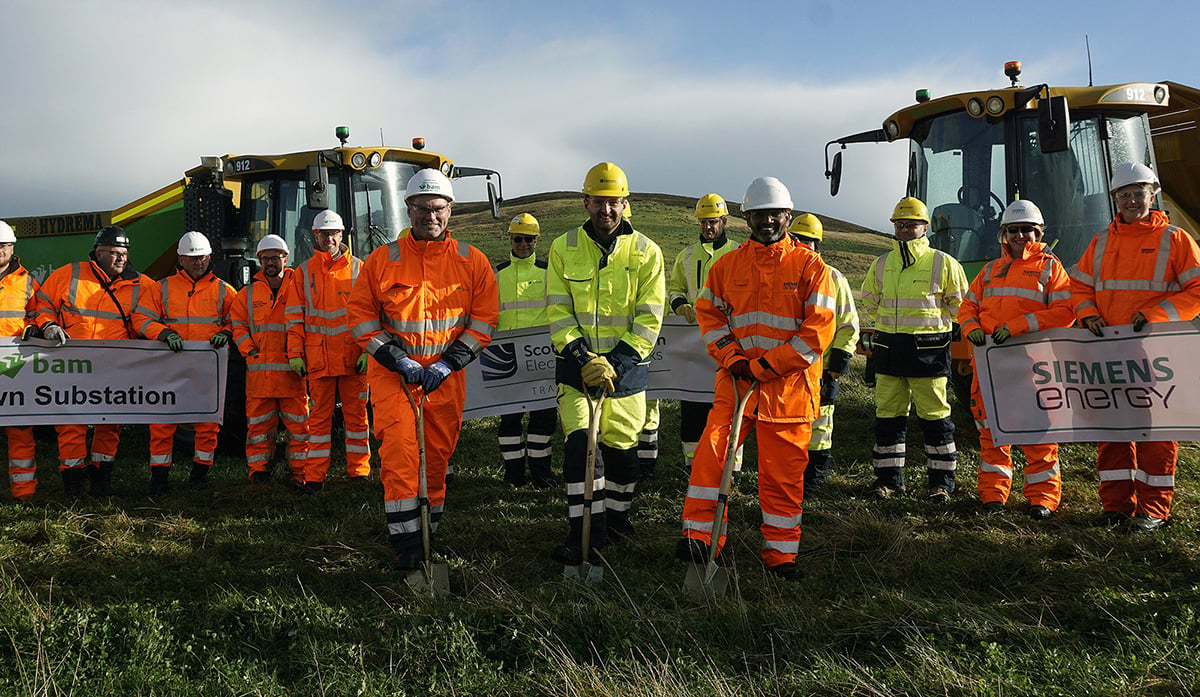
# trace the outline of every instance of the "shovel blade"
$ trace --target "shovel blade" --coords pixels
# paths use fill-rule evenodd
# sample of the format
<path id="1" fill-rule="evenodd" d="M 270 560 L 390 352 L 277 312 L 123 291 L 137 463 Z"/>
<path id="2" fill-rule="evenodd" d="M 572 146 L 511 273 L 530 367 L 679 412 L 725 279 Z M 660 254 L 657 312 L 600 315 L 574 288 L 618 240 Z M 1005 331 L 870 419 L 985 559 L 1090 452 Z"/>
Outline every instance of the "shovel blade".
<path id="1" fill-rule="evenodd" d="M 685 589 L 698 595 L 702 595 L 708 598 L 715 598 L 724 596 L 728 589 L 730 580 L 730 569 L 718 566 L 715 570 L 709 570 L 705 564 L 689 564 L 685 578 Z"/>
<path id="2" fill-rule="evenodd" d="M 416 569 L 406 573 L 405 582 L 409 588 L 416 593 L 426 595 L 444 595 L 450 592 L 448 568 L 447 563 L 430 563 L 427 568 Z"/>
<path id="3" fill-rule="evenodd" d="M 602 565 L 585 563 L 577 566 L 564 566 L 563 575 L 563 579 L 578 581 L 591 584 L 596 584 L 602 582 L 604 569 Z"/>

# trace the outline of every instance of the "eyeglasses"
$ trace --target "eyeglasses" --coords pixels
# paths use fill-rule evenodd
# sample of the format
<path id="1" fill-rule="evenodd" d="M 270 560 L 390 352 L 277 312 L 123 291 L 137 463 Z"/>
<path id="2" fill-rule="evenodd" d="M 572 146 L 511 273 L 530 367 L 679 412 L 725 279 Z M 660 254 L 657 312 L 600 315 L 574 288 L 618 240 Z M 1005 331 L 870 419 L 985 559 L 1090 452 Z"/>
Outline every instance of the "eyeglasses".
<path id="1" fill-rule="evenodd" d="M 281 262 L 287 258 L 287 254 L 280 254 L 278 255 L 263 255 L 259 257 L 259 260 L 264 263 L 271 262 Z"/>
<path id="2" fill-rule="evenodd" d="M 757 210 L 749 211 L 748 213 L 750 217 L 773 219 L 784 219 L 790 211 L 782 209 L 766 209 L 764 210 Z"/>
<path id="3" fill-rule="evenodd" d="M 123 259 L 128 258 L 129 255 L 127 251 L 123 250 L 96 250 L 96 253 L 109 256 L 115 259 Z"/>
<path id="4" fill-rule="evenodd" d="M 513 243 L 520 244 L 532 244 L 536 242 L 537 238 L 533 236 L 514 235 L 509 238 Z"/>
<path id="5" fill-rule="evenodd" d="M 409 204 L 410 217 L 415 218 L 421 218 L 430 215 L 437 217 L 450 210 L 451 206 L 448 204 L 432 207 L 425 207 L 413 204 Z"/>
<path id="6" fill-rule="evenodd" d="M 1127 191 L 1117 192 L 1115 195 L 1118 201 L 1129 201 L 1133 200 L 1140 201 L 1144 201 L 1152 195 L 1145 188 L 1133 191 Z"/>
<path id="7" fill-rule="evenodd" d="M 1010 225 L 1005 228 L 1006 232 L 1010 234 L 1025 234 L 1032 235 L 1040 232 L 1038 227 L 1031 225 Z"/>
<path id="8" fill-rule="evenodd" d="M 905 220 L 903 221 L 894 221 L 894 228 L 897 230 L 905 230 L 918 228 L 927 224 L 922 221 L 911 221 Z"/>
<path id="9" fill-rule="evenodd" d="M 605 208 L 620 209 L 624 207 L 626 203 L 626 199 L 622 198 L 609 198 L 589 197 L 588 199 L 590 203 L 598 208 L 604 209 Z"/>

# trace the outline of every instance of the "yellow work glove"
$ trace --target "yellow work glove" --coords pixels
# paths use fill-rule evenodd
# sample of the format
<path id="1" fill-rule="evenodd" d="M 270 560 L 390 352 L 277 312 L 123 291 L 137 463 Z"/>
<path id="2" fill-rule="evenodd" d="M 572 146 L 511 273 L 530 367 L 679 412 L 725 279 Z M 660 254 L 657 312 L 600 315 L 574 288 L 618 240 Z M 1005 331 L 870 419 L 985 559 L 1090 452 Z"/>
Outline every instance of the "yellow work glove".
<path id="1" fill-rule="evenodd" d="M 289 366 L 297 375 L 302 377 L 307 374 L 307 368 L 305 360 L 302 358 L 295 358 L 289 359 Z"/>
<path id="2" fill-rule="evenodd" d="M 369 354 L 364 351 L 356 361 L 356 369 L 358 374 L 366 374 L 368 367 Z"/>
<path id="3" fill-rule="evenodd" d="M 674 311 L 676 315 L 684 317 L 690 323 L 696 323 L 696 313 L 693 305 L 686 303 L 677 307 Z"/>
<path id="4" fill-rule="evenodd" d="M 593 387 L 605 386 L 610 392 L 614 390 L 613 380 L 617 378 L 616 372 L 608 360 L 597 355 L 581 368 L 581 376 L 585 385 Z"/>

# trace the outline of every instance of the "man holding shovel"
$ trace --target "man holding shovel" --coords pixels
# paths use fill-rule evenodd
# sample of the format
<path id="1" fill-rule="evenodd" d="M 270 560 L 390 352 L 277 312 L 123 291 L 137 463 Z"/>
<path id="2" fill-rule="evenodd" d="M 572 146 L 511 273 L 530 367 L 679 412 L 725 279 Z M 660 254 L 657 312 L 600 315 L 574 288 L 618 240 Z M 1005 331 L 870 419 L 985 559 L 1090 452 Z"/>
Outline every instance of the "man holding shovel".
<path id="1" fill-rule="evenodd" d="M 498 320 L 498 289 L 490 263 L 479 250 L 450 236 L 448 229 L 454 197 L 450 181 L 436 170 L 422 169 L 407 184 L 406 201 L 411 233 L 373 251 L 362 265 L 348 304 L 349 327 L 361 347 L 374 358 L 368 365 L 376 433 L 380 440 L 381 478 L 384 488 L 387 526 L 398 569 L 408 572 L 428 565 L 429 538 L 436 530 L 444 507 L 446 466 L 457 444 L 465 398 L 465 378 L 462 370 L 490 342 Z M 415 405 L 423 414 L 424 444 L 419 442 Z M 427 497 L 422 488 L 422 474 L 427 474 Z M 423 537 L 423 519 L 428 520 L 429 529 Z M 411 403 L 406 391 L 411 390 L 416 398 Z"/>
<path id="2" fill-rule="evenodd" d="M 755 178 L 745 193 L 742 209 L 751 230 L 750 241 L 722 257 L 710 270 L 705 286 L 696 303 L 696 314 L 710 354 L 720 366 L 716 374 L 714 405 L 694 457 L 683 515 L 683 538 L 676 549 L 679 559 L 699 565 L 708 561 L 715 528 L 718 548 L 724 544 L 724 519 L 714 521 L 719 499 L 729 493 L 720 487 L 724 467 L 732 467 L 732 448 L 727 448 L 738 396 L 753 389 L 743 417 L 753 422 L 759 451 L 759 495 L 762 514 L 762 559 L 769 573 L 792 582 L 803 577 L 795 562 L 799 547 L 804 480 L 812 422 L 818 415 L 823 353 L 834 336 L 836 288 L 831 273 L 815 252 L 796 243 L 787 233 L 793 207 L 789 191 L 777 178 Z M 738 433 L 743 440 L 748 430 Z"/>

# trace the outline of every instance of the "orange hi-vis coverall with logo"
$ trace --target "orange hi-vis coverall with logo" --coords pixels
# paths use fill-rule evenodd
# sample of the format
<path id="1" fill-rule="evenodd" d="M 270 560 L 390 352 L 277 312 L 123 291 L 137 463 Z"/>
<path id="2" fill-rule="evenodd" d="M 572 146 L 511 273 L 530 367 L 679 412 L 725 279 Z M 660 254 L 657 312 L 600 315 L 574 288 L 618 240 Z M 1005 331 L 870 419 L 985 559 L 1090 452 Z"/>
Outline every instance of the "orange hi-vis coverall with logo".
<path id="1" fill-rule="evenodd" d="M 758 385 L 746 406 L 744 419 L 752 422 L 758 445 L 759 496 L 762 513 L 763 561 L 769 567 L 794 561 L 799 550 L 804 483 L 812 421 L 818 417 L 823 355 L 835 332 L 836 287 L 832 275 L 819 256 L 786 236 L 770 246 L 751 240 L 717 260 L 694 307 L 707 350 L 721 368 L 716 373 L 714 403 L 694 458 L 683 513 L 683 536 L 710 544 L 722 472 L 736 404 L 730 368 L 740 360 L 747 359 Z M 750 383 L 739 383 L 739 391 L 747 390 Z M 740 435 L 743 442 L 749 431 L 744 428 Z"/>
<path id="2" fill-rule="evenodd" d="M 1137 311 L 1150 322 L 1189 321 L 1200 315 L 1200 247 L 1184 229 L 1170 225 L 1165 213 L 1153 210 L 1148 221 L 1124 223 L 1119 216 L 1094 238 L 1074 268 L 1070 271 L 1072 298 L 1079 321 L 1098 315 L 1109 325 L 1128 325 Z M 1178 447 L 1174 440 L 1098 443 L 1099 493 L 1104 510 L 1168 519 L 1174 491 L 1174 479 Z"/>
<path id="3" fill-rule="evenodd" d="M 180 335 L 183 340 L 208 342 L 215 333 L 231 330 L 231 314 L 236 291 L 210 271 L 195 281 L 181 268 L 176 273 L 159 282 L 163 324 Z M 150 467 L 170 467 L 172 463 L 173 443 L 178 424 L 150 424 Z M 212 466 L 219 435 L 219 423 L 194 423 L 195 432 L 193 460 L 197 465 Z"/>
<path id="4" fill-rule="evenodd" d="M 290 478 L 300 484 L 304 482 L 308 435 L 308 397 L 305 379 L 290 369 L 287 356 L 286 302 L 295 269 L 284 268 L 279 289 L 272 289 L 261 271 L 237 295 L 232 307 L 232 328 L 234 341 L 247 363 L 246 388 L 246 405 L 247 427 L 246 454 L 249 473 L 266 472 L 276 441 L 277 425 L 281 417 L 288 435 L 287 455 Z"/>
<path id="5" fill-rule="evenodd" d="M 1040 242 L 1029 242 L 1024 246 L 1021 258 L 1012 258 L 1007 245 L 1002 245 L 1002 258 L 986 264 L 972 282 L 959 309 L 958 320 L 964 337 L 977 329 L 989 334 L 1005 326 L 1014 337 L 1055 328 L 1069 327 L 1074 320 L 1069 277 L 1061 262 Z M 980 462 L 977 487 L 981 503 L 1006 502 L 1012 486 L 1013 466 L 1010 446 L 998 446 L 994 444 L 988 423 L 972 354 L 971 410 L 980 436 Z M 1020 445 L 1026 459 L 1023 481 L 1023 494 L 1031 506 L 1040 505 L 1054 511 L 1060 505 L 1062 486 L 1057 444 Z"/>
<path id="6" fill-rule="evenodd" d="M 112 279 L 93 261 L 70 263 L 55 270 L 46 278 L 37 294 L 35 321 L 43 331 L 48 323 L 55 323 L 62 327 L 71 339 L 107 340 L 156 339 L 166 328 L 160 321 L 161 314 L 158 283 L 128 266 L 118 278 Z M 60 470 L 85 466 L 88 455 L 85 425 L 68 424 L 57 426 L 60 464 Z M 113 464 L 119 443 L 119 424 L 96 424 L 94 429 L 90 460 L 96 466 Z"/>
<path id="7" fill-rule="evenodd" d="M 479 250 L 450 236 L 449 230 L 439 241 L 417 241 L 406 229 L 398 240 L 373 251 L 364 263 L 349 304 L 349 324 L 361 348 L 372 354 L 385 344 L 396 344 L 414 360 L 427 367 L 442 358 L 453 370 L 437 389 L 425 396 L 424 421 L 428 497 L 434 533 L 444 508 L 446 467 L 457 443 L 465 400 L 465 377 L 462 370 L 491 340 L 499 315 L 498 289 L 491 265 Z M 381 477 L 384 488 L 386 518 L 391 544 L 398 554 L 419 551 L 422 545 L 419 492 L 419 462 L 415 416 L 404 392 L 404 378 L 371 359 L 368 374 L 372 388 L 376 434 L 380 437 Z M 420 384 L 408 385 L 418 404 L 423 396 Z"/>
<path id="8" fill-rule="evenodd" d="M 20 259 L 14 256 L 7 268 L 0 271 L 0 336 L 20 337 L 27 326 L 34 324 L 35 295 L 40 287 L 39 283 L 20 263 Z M 11 493 L 15 498 L 26 499 L 36 494 L 36 482 L 35 442 L 32 426 L 11 426 L 6 428 L 8 447 L 8 468 Z"/>
<path id="9" fill-rule="evenodd" d="M 345 427 L 346 471 L 350 477 L 367 477 L 370 473 L 370 452 L 367 410 L 368 389 L 366 376 L 358 373 L 356 363 L 362 352 L 356 343 L 347 323 L 347 305 L 362 263 L 350 254 L 344 244 L 336 260 L 329 253 L 316 250 L 313 257 L 296 270 L 292 292 L 287 301 L 288 358 L 302 358 L 306 361 L 312 410 L 308 420 L 309 445 L 305 465 L 305 478 L 309 483 L 326 481 L 332 450 L 332 423 L 334 410 L 340 396 Z"/>

